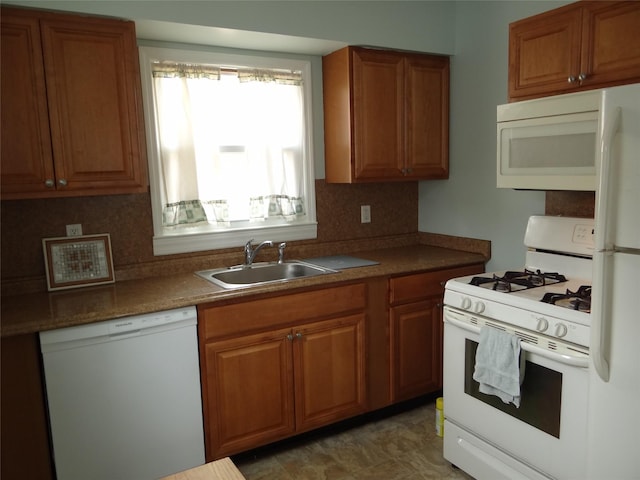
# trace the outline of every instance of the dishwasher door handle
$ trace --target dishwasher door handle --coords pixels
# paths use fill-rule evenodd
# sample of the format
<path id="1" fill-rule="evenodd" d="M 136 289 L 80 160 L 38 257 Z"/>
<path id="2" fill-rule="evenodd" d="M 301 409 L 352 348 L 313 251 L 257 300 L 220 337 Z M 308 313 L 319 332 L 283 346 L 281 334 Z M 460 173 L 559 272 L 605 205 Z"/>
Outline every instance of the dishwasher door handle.
<path id="1" fill-rule="evenodd" d="M 110 339 L 123 339 L 131 337 L 138 336 L 142 330 L 138 329 L 133 329 L 135 330 L 127 330 L 118 332 L 110 333 L 109 336 Z"/>

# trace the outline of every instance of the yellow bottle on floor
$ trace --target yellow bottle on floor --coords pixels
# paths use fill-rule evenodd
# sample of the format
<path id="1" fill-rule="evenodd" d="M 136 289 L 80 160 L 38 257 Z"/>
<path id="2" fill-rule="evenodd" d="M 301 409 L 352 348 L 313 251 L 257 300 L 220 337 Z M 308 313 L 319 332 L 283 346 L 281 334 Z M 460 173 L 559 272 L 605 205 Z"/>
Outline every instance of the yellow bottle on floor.
<path id="1" fill-rule="evenodd" d="M 436 413 L 435 418 L 436 434 L 440 437 L 444 437 L 444 421 L 443 400 L 442 396 L 436 399 Z"/>

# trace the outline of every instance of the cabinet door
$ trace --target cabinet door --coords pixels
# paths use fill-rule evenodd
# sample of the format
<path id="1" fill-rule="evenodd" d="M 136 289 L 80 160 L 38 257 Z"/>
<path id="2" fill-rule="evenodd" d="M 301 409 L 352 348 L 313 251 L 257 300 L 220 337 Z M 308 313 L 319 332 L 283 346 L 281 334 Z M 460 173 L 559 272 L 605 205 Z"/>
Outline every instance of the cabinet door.
<path id="1" fill-rule="evenodd" d="M 509 99 L 521 99 L 640 82 L 640 37 L 637 33 L 640 29 L 640 2 L 620 1 L 595 1 L 591 2 L 578 2 L 510 24 L 509 59 Z"/>
<path id="2" fill-rule="evenodd" d="M 352 58 L 353 66 L 353 135 L 354 177 L 359 180 L 392 178 L 403 176 L 405 152 L 404 145 L 404 89 L 403 56 L 394 53 L 363 49 L 354 49 Z"/>
<path id="3" fill-rule="evenodd" d="M 0 384 L 2 419 L 0 423 L 1 433 L 0 479 L 27 479 L 50 480 L 55 478 L 51 454 L 51 446 L 49 440 L 49 428 L 43 380 L 41 370 L 41 356 L 38 336 L 36 333 L 2 338 L 0 348 Z"/>
<path id="4" fill-rule="evenodd" d="M 294 353 L 296 430 L 304 431 L 364 412 L 366 407 L 364 336 L 364 313 L 311 324 L 294 330 Z"/>
<path id="5" fill-rule="evenodd" d="M 510 24 L 509 36 L 509 98 L 538 96 L 551 93 L 561 93 L 570 91 L 577 86 L 576 80 L 569 82 L 570 77 L 576 78 L 580 71 L 582 11 L 579 7 L 574 6 L 558 11 L 548 12 Z"/>
<path id="6" fill-rule="evenodd" d="M 597 2 L 592 4 L 586 3 L 584 8 L 582 34 L 582 54 L 581 71 L 586 76 L 580 85 L 603 87 L 614 84 L 627 83 L 640 80 L 640 2 Z"/>
<path id="7" fill-rule="evenodd" d="M 425 178 L 448 178 L 449 110 L 449 57 L 423 56 L 409 56 L 406 61 L 405 76 L 405 84 L 406 98 L 405 102 L 406 128 L 406 175 L 410 177 Z"/>
<path id="8" fill-rule="evenodd" d="M 292 356 L 290 330 L 282 329 L 275 331 L 205 344 L 203 378 L 203 394 L 205 401 L 206 456 L 208 461 L 262 445 L 294 433 Z"/>
<path id="9" fill-rule="evenodd" d="M 39 21 L 35 18 L 13 15 L 10 10 L 3 8 L 1 20 L 1 89 L 0 96 L 2 100 L 1 117 L 1 188 L 3 195 L 18 192 L 45 192 L 52 187 L 46 187 L 46 179 L 53 181 L 54 175 L 42 54 Z"/>
<path id="10" fill-rule="evenodd" d="M 115 20 L 87 18 L 80 21 L 74 17 L 62 15 L 43 19 L 41 23 L 47 92 L 57 187 L 60 193 L 78 191 L 105 190 L 109 193 L 120 193 L 146 190 L 146 163 L 144 155 L 140 97 L 139 72 L 135 34 L 133 23 Z"/>
<path id="11" fill-rule="evenodd" d="M 428 300 L 391 308 L 390 312 L 392 396 L 392 401 L 396 402 L 438 390 L 441 384 L 441 373 L 442 367 L 441 352 L 440 317 L 438 313 L 440 309 L 436 300 Z"/>

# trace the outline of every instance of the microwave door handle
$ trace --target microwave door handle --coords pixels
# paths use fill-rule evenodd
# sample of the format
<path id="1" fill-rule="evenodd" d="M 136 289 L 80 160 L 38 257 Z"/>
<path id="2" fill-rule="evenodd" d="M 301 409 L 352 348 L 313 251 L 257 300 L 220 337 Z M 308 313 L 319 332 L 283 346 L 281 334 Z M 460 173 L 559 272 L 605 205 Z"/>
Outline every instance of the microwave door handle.
<path id="1" fill-rule="evenodd" d="M 594 240 L 595 244 L 595 251 L 603 251 L 612 248 L 608 243 L 610 237 L 609 233 L 610 225 L 610 216 L 607 207 L 610 202 L 610 190 L 613 188 L 611 170 L 613 141 L 620 125 L 621 112 L 621 108 L 617 107 L 608 112 L 605 110 L 603 105 L 602 109 L 601 122 L 603 122 L 603 127 L 599 150 L 600 158 L 599 178 L 596 205 L 596 215 L 597 223 Z"/>

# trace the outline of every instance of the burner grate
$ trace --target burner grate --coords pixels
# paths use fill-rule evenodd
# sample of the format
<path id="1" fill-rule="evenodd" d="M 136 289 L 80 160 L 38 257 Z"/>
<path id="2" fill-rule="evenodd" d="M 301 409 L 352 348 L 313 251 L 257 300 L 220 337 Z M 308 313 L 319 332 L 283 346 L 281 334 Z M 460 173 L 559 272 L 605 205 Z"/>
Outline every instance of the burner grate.
<path id="1" fill-rule="evenodd" d="M 469 284 L 476 286 L 480 286 L 507 293 L 532 288 L 559 283 L 568 281 L 564 276 L 556 272 L 542 272 L 539 270 L 534 271 L 525 269 L 522 271 L 507 271 L 504 275 L 500 276 L 493 274 L 492 277 L 485 277 L 479 276 L 473 277 Z"/>
<path id="2" fill-rule="evenodd" d="M 584 285 L 579 287 L 575 293 L 568 289 L 567 289 L 565 293 L 546 293 L 543 297 L 541 301 L 566 308 L 590 313 L 591 303 L 591 286 L 586 286 Z"/>

